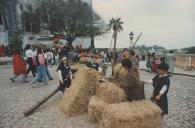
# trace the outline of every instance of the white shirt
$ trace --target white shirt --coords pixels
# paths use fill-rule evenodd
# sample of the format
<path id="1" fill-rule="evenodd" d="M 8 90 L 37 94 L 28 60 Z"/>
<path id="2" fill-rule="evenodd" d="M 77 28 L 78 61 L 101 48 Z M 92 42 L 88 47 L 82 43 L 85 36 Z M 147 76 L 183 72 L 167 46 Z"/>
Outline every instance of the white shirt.
<path id="1" fill-rule="evenodd" d="M 47 52 L 47 59 L 53 59 L 53 53 L 51 52 Z"/>
<path id="2" fill-rule="evenodd" d="M 62 74 L 61 70 L 58 70 L 58 77 L 60 81 L 63 81 L 62 75 L 60 74 Z"/>
<path id="3" fill-rule="evenodd" d="M 159 93 L 162 95 L 164 94 L 167 89 L 167 85 L 163 85 L 163 86 Z"/>
<path id="4" fill-rule="evenodd" d="M 32 58 L 34 55 L 33 51 L 30 49 L 28 50 L 27 51 L 26 49 L 25 54 L 27 58 Z"/>
<path id="5" fill-rule="evenodd" d="M 37 55 L 37 51 L 35 51 L 37 50 L 33 51 L 33 56 L 36 56 Z"/>
<path id="6" fill-rule="evenodd" d="M 47 59 L 48 58 L 47 53 L 47 51 L 44 55 L 44 58 Z"/>

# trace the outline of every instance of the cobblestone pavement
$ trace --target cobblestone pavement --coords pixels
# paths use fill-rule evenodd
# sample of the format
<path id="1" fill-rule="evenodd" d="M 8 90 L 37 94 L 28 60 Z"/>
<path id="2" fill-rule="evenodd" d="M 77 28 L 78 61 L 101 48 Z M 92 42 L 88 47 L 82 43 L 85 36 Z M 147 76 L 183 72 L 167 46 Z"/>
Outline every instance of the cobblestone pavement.
<path id="1" fill-rule="evenodd" d="M 56 67 L 50 69 L 53 75 L 55 80 L 49 81 L 49 85 L 46 86 L 39 82 L 39 86 L 37 88 L 33 88 L 28 84 L 24 84 L 19 81 L 13 84 L 9 79 L 12 73 L 11 66 L 1 66 L 0 69 L 0 128 L 95 128 L 97 124 L 93 124 L 88 121 L 87 115 L 84 115 L 76 117 L 66 117 L 63 113 L 58 106 L 58 103 L 63 95 L 60 91 L 53 97 L 38 109 L 35 113 L 28 117 L 24 117 L 23 112 L 32 105 L 38 101 L 43 97 L 48 94 L 57 87 L 57 80 L 55 71 Z M 178 76 L 172 76 L 171 79 L 171 85 L 169 95 L 169 115 L 164 118 L 165 128 L 194 128 L 195 126 L 195 78 L 186 77 Z M 141 79 L 146 80 L 150 79 L 155 75 L 142 71 L 141 72 Z M 145 90 L 147 99 L 149 99 L 152 93 L 152 85 L 146 85 Z M 32 77 L 28 78 L 32 80 Z"/>
<path id="2" fill-rule="evenodd" d="M 94 128 L 95 126 L 96 125 L 89 123 L 87 115 L 83 115 L 78 117 L 70 118 L 65 117 L 65 116 L 58 106 L 58 102 L 59 102 L 63 95 L 63 93 L 59 92 L 48 101 L 39 108 L 35 113 L 28 117 L 24 117 L 23 112 L 28 108 L 45 96 L 49 94 L 50 92 L 56 88 L 57 88 L 57 78 L 55 70 L 56 70 L 56 67 L 50 69 L 52 73 L 55 80 L 51 81 L 49 81 L 49 85 L 43 85 L 43 83 L 39 83 L 37 88 L 33 88 L 28 84 L 24 84 L 20 82 L 20 78 L 17 83 L 12 83 L 9 79 L 11 75 L 12 71 L 11 66 L 6 66 L 2 67 L 1 65 L 0 70 L 0 128 Z M 31 80 L 33 78 L 31 77 L 27 79 Z"/>
<path id="3" fill-rule="evenodd" d="M 169 114 L 164 117 L 164 122 L 165 128 L 195 128 L 195 78 L 180 76 L 172 76 L 171 78 L 170 76 L 171 82 L 170 89 L 168 95 L 169 110 Z M 152 85 L 145 85 L 145 90 L 146 98 L 149 100 L 152 94 L 152 89 L 153 89 Z M 144 80 L 150 80 L 152 77 L 153 79 L 154 74 L 148 73 L 144 71 L 141 71 L 141 79 Z"/>

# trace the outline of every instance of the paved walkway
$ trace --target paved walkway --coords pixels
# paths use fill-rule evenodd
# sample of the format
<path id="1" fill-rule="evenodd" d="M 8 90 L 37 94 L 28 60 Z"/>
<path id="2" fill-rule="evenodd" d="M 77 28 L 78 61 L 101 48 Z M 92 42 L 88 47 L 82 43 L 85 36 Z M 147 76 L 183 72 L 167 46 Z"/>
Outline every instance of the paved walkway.
<path id="1" fill-rule="evenodd" d="M 88 121 L 87 115 L 83 115 L 76 117 L 66 117 L 63 113 L 58 106 L 58 102 L 59 102 L 63 95 L 61 92 L 59 92 L 47 102 L 43 105 L 32 115 L 28 117 L 24 118 L 23 112 L 32 105 L 43 97 L 48 94 L 57 87 L 56 67 L 50 69 L 53 75 L 55 80 L 49 82 L 49 85 L 45 86 L 40 83 L 38 87 L 33 89 L 32 87 L 27 84 L 23 84 L 20 82 L 12 83 L 9 79 L 12 73 L 11 66 L 0 67 L 0 128 L 94 128 L 97 126 Z M 171 79 L 171 85 L 169 95 L 169 115 L 164 118 L 165 124 L 165 128 L 194 128 L 195 126 L 195 78 L 186 77 L 178 76 L 172 76 Z M 155 75 L 142 71 L 141 72 L 141 79 L 146 80 L 150 79 Z M 146 85 L 145 90 L 147 99 L 149 99 L 152 93 L 152 85 Z M 29 79 L 33 79 L 30 76 Z"/>
<path id="2" fill-rule="evenodd" d="M 170 89 L 168 95 L 169 110 L 169 114 L 165 116 L 164 120 L 165 124 L 165 128 L 195 128 L 195 78 L 188 77 L 182 76 L 176 76 L 172 75 L 174 76 L 170 78 L 171 82 Z M 152 85 L 147 85 L 145 86 L 145 90 L 146 98 L 149 100 L 152 94 L 152 89 L 153 89 Z M 147 72 L 143 71 L 141 71 L 141 79 L 143 80 L 147 80 L 153 78 L 154 74 L 151 74 Z"/>

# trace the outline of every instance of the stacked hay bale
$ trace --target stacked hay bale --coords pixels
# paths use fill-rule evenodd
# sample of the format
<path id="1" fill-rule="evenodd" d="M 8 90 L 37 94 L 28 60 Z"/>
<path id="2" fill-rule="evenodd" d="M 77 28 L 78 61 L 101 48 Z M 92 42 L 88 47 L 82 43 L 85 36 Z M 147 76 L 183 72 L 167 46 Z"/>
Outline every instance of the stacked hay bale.
<path id="1" fill-rule="evenodd" d="M 99 82 L 98 79 L 99 79 L 99 75 L 97 71 L 92 69 L 80 68 L 82 69 L 79 69 L 75 76 L 75 78 L 72 83 L 71 87 L 66 91 L 64 96 L 60 104 L 61 109 L 63 110 L 65 114 L 69 116 L 74 116 L 83 113 L 87 112 L 88 105 L 91 95 L 92 97 L 95 93 L 96 88 Z"/>
<path id="2" fill-rule="evenodd" d="M 89 104 L 88 108 L 88 112 L 89 120 L 93 122 L 100 122 L 102 118 L 102 116 L 104 112 L 105 107 L 108 105 L 108 104 L 96 96 L 95 96 L 91 98 Z"/>
<path id="3" fill-rule="evenodd" d="M 115 66 L 114 67 L 114 78 L 119 78 L 120 75 L 119 72 L 122 68 L 122 64 L 120 63 Z"/>
<path id="4" fill-rule="evenodd" d="M 80 58 L 79 62 L 82 63 L 86 63 L 90 61 L 90 57 L 83 57 L 81 58 Z"/>
<path id="5" fill-rule="evenodd" d="M 106 83 L 103 83 L 97 87 L 96 92 L 96 96 L 103 100 L 105 102 L 110 104 L 119 103 L 126 100 L 126 98 L 124 90 L 119 87 L 113 83 L 109 82 L 104 82 Z"/>
<path id="6" fill-rule="evenodd" d="M 102 118 L 102 114 L 104 113 L 104 109 L 108 104 L 119 103 L 126 100 L 126 97 L 124 91 L 120 88 L 114 84 L 110 82 L 105 82 L 98 86 L 96 90 L 96 96 L 90 99 L 90 101 L 88 109 L 89 119 L 92 121 L 96 122 L 100 122 Z"/>
<path id="7" fill-rule="evenodd" d="M 161 120 L 161 113 L 160 108 L 156 106 L 156 105 L 149 101 L 137 101 L 135 102 L 123 102 L 123 103 L 107 105 L 105 109 L 104 108 L 104 113 L 100 122 L 100 128 L 160 128 L 162 127 Z"/>

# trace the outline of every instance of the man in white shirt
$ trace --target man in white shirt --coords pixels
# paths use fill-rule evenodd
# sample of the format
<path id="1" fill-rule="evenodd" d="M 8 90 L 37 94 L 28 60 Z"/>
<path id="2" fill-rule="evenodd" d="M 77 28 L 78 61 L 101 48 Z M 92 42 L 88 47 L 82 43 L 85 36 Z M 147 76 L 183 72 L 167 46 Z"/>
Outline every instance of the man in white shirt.
<path id="1" fill-rule="evenodd" d="M 27 62 L 29 66 L 27 70 L 27 71 L 26 75 L 28 75 L 31 70 L 32 73 L 34 78 L 36 75 L 35 76 L 36 70 L 36 66 L 33 64 L 33 60 L 34 54 L 31 48 L 31 45 L 29 44 L 28 43 L 25 49 L 25 51 L 26 49 L 25 54 L 27 58 Z"/>

